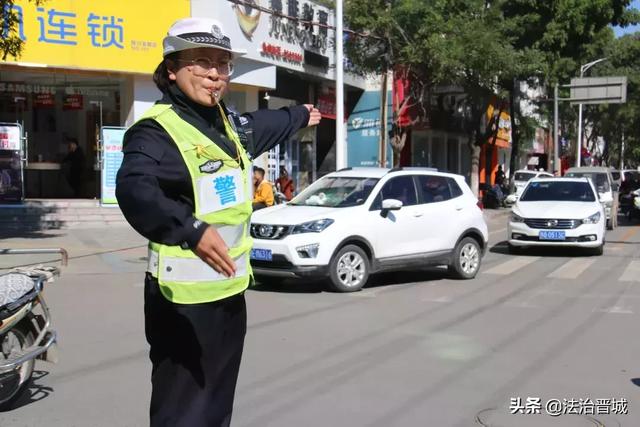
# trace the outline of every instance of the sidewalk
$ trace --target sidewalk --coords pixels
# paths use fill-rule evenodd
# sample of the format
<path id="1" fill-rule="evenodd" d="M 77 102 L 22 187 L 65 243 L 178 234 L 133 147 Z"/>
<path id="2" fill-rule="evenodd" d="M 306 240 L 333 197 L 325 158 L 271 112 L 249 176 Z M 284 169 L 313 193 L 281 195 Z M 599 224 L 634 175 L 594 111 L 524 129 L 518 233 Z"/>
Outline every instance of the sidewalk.
<path id="1" fill-rule="evenodd" d="M 119 226 L 106 228 L 49 230 L 34 232 L 25 232 L 23 236 L 17 237 L 13 236 L 2 238 L 0 233 L 0 248 L 21 249 L 44 248 L 63 248 L 67 250 L 69 257 L 69 264 L 84 264 L 76 262 L 94 255 L 106 255 L 116 252 L 132 251 L 146 255 L 146 240 L 128 226 Z M 61 258 L 57 255 L 1 255 L 0 260 L 0 270 L 26 264 L 55 262 Z"/>

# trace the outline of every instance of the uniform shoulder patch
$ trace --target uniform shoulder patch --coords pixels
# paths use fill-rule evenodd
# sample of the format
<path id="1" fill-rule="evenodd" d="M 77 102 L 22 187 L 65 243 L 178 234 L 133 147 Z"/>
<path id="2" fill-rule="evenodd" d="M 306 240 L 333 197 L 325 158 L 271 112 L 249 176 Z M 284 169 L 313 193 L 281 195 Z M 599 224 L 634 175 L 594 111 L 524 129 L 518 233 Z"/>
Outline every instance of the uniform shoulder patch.
<path id="1" fill-rule="evenodd" d="M 199 169 L 201 173 L 206 173 L 211 174 L 216 172 L 222 167 L 223 163 L 221 160 L 210 160 L 206 162 L 199 166 Z"/>

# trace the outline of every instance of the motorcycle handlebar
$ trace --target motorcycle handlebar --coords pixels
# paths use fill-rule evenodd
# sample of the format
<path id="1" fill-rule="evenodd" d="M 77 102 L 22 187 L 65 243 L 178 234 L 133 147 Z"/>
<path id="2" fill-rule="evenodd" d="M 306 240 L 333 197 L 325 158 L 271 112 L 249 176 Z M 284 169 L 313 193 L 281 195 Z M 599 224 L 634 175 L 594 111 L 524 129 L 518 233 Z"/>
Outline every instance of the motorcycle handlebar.
<path id="1" fill-rule="evenodd" d="M 6 254 L 9 255 L 21 255 L 44 254 L 50 254 L 57 253 L 61 255 L 61 264 L 66 267 L 68 263 L 68 252 L 63 248 L 52 248 L 30 249 L 14 249 L 6 248 L 4 249 L 0 249 L 0 255 Z"/>

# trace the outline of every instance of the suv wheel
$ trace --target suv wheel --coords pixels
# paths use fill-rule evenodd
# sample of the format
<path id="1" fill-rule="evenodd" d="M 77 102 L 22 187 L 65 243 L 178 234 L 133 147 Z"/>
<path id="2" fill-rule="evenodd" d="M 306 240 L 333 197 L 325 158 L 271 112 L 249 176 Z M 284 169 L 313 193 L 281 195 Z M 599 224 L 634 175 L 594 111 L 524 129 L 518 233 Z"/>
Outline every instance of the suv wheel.
<path id="1" fill-rule="evenodd" d="M 330 276 L 332 288 L 339 292 L 352 292 L 360 290 L 366 283 L 368 279 L 370 269 L 369 260 L 365 252 L 359 247 L 355 245 L 347 245 L 339 250 L 332 259 L 330 265 Z"/>
<path id="2" fill-rule="evenodd" d="M 452 263 L 449 267 L 449 271 L 455 278 L 462 279 L 471 279 L 475 277 L 479 270 L 481 262 L 481 250 L 480 246 L 476 240 L 470 237 L 464 237 L 457 245 L 454 250 Z"/>

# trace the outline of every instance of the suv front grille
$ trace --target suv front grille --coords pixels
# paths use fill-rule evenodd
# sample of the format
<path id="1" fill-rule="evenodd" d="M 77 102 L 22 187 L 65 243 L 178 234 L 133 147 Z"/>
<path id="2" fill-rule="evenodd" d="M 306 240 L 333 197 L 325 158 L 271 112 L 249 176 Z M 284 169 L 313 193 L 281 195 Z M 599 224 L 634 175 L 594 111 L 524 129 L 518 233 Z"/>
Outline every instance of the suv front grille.
<path id="1" fill-rule="evenodd" d="M 268 240 L 277 240 L 282 239 L 290 233 L 292 226 L 273 225 L 261 224 L 251 224 L 250 233 L 253 238 Z"/>
<path id="2" fill-rule="evenodd" d="M 531 228 L 538 229 L 572 229 L 576 228 L 581 224 L 581 220 L 567 219 L 525 219 L 524 221 L 527 226 Z"/>

